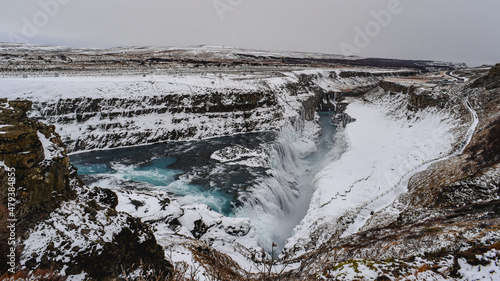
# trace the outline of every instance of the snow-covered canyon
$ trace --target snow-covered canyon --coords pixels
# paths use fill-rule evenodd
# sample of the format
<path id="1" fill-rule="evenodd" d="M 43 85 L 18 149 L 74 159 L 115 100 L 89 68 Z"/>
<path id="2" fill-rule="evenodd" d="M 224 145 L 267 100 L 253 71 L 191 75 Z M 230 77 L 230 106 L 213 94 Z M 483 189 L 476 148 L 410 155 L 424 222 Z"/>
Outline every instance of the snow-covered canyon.
<path id="1" fill-rule="evenodd" d="M 269 53 L 216 47 L 188 48 L 174 52 L 152 48 L 97 51 L 54 49 L 39 49 L 41 59 L 25 59 L 22 49 L 15 47 L 0 67 L 0 97 L 10 100 L 31 100 L 33 104 L 28 114 L 30 118 L 54 126 L 71 155 L 70 161 L 78 167 L 80 176 L 90 188 L 109 188 L 117 195 L 116 210 L 140 219 L 149 226 L 168 260 L 178 265 L 189 265 L 191 275 L 205 281 L 213 272 L 199 254 L 217 256 L 215 263 L 226 263 L 236 272 L 261 274 L 266 271 L 277 273 L 355 276 L 359 261 L 353 262 L 354 273 L 348 272 L 352 259 L 362 259 L 363 272 L 394 266 L 392 258 L 408 258 L 439 250 L 430 236 L 461 227 L 449 221 L 452 212 L 467 213 L 460 209 L 439 209 L 441 205 L 452 204 L 455 197 L 467 202 L 470 193 L 477 197 L 482 209 L 491 208 L 487 200 L 495 199 L 496 156 L 481 154 L 495 149 L 495 139 L 477 131 L 494 132 L 495 97 L 481 94 L 468 81 L 486 72 L 480 69 L 435 72 L 404 78 L 422 71 L 450 69 L 459 65 L 428 62 L 390 61 L 400 65 L 394 68 L 372 67 L 384 59 L 365 59 L 294 53 Z M 53 226 L 72 237 L 73 226 L 58 224 L 73 208 L 86 218 L 84 206 L 62 204 L 55 212 L 62 217 L 40 223 L 33 235 L 25 240 L 29 256 L 38 250 L 38 240 L 49 246 L 58 239 L 56 230 L 42 240 L 38 237 Z M 452 249 L 455 241 L 496 241 L 494 226 L 483 231 L 447 239 L 438 236 L 436 243 Z M 378 241 L 373 233 L 384 235 L 394 230 L 417 240 L 410 245 L 393 237 Z M 477 176 L 479 180 L 441 189 L 436 182 Z M 440 223 L 409 234 L 416 223 L 443 216 Z M 43 151 L 49 155 L 52 140 L 38 132 Z M 387 259 L 382 267 L 366 263 L 373 257 Z M 493 87 L 496 79 L 493 75 L 478 82 Z M 435 199 L 439 202 L 426 209 L 418 202 Z M 489 224 L 478 219 L 470 224 L 472 229 Z M 407 267 L 417 268 L 426 262 L 418 260 Z M 69 251 L 57 259 L 67 261 L 71 255 Z M 448 261 L 440 263 L 450 267 L 462 263 Z M 431 187 L 438 195 L 419 190 Z M 337 256 L 348 263 L 337 266 Z M 90 242 L 79 236 L 83 246 Z M 373 249 L 378 242 L 386 248 Z M 91 196 L 103 197 L 102 190 Z M 87 69 L 78 69 L 85 61 Z M 486 148 L 478 148 L 478 144 L 486 143 Z M 113 61 L 113 67 L 102 66 Z"/>
<path id="2" fill-rule="evenodd" d="M 232 226 L 223 227 L 225 232 L 245 222 L 245 236 L 253 236 L 240 244 L 258 254 L 261 247 L 271 252 L 273 243 L 277 243 L 280 250 L 284 248 L 285 241 L 295 233 L 294 238 L 301 241 L 312 233 L 317 233 L 317 229 L 299 230 L 306 224 L 312 224 L 316 219 L 316 207 L 308 203 L 319 195 L 317 179 L 323 168 L 338 159 L 349 143 L 337 136 L 335 140 L 331 114 L 319 116 L 317 110 L 322 106 L 334 109 L 346 107 L 337 100 L 344 94 L 374 86 L 384 77 L 398 76 L 408 70 L 360 69 L 335 69 L 315 69 L 276 73 L 238 74 L 180 74 L 172 76 L 86 77 L 3 78 L 1 94 L 11 99 L 26 99 L 35 101 L 30 116 L 55 126 L 70 151 L 80 154 L 84 151 L 143 145 L 160 141 L 188 141 L 256 132 L 278 132 L 272 143 L 262 143 L 257 149 L 231 145 L 213 152 L 209 158 L 227 165 L 257 166 L 266 169 L 266 175 L 257 176 L 254 183 L 243 191 L 235 191 L 239 203 L 230 214 L 236 218 Z M 186 235 L 195 232 L 195 221 L 201 220 L 206 229 L 197 238 L 216 246 L 212 240 L 219 240 L 228 243 L 235 239 L 231 234 L 221 235 L 210 218 L 214 216 L 208 209 L 187 203 L 203 203 L 219 211 L 230 203 L 223 203 L 224 192 L 207 192 L 194 188 L 189 195 L 184 191 L 193 179 L 187 174 L 187 178 L 162 184 L 164 196 L 174 196 L 180 204 L 177 211 L 154 213 L 157 191 L 149 195 L 143 193 L 144 206 L 126 207 L 127 201 L 123 196 L 119 208 L 148 221 L 150 216 L 168 218 L 165 228 L 180 222 L 183 228 L 168 232 L 172 235 Z M 114 164 L 114 180 L 101 180 L 91 184 L 116 190 L 120 194 L 135 198 L 129 191 L 121 193 L 122 187 L 127 181 L 140 182 L 143 175 L 134 176 L 133 168 Z M 210 171 L 213 177 L 225 172 L 219 165 Z M 183 218 L 187 208 L 198 215 Z M 213 183 L 204 188 L 221 189 Z M 143 186 L 152 188 L 151 182 L 143 181 Z M 306 216 L 299 229 L 292 230 Z M 116 173 L 125 175 L 117 182 Z M 159 181 L 159 174 L 150 175 Z M 156 226 L 157 231 L 163 233 L 162 227 Z M 228 223 L 235 219 L 225 218 Z"/>
<path id="3" fill-rule="evenodd" d="M 2 78 L 2 96 L 9 98 L 20 98 L 34 101 L 31 117 L 55 125 L 71 152 L 129 146 L 171 140 L 190 140 L 260 131 L 277 131 L 293 118 L 312 120 L 318 104 L 318 99 L 327 99 L 329 94 L 375 85 L 381 78 L 405 73 L 405 70 L 379 70 L 361 69 L 356 72 L 349 69 L 321 69 L 279 73 L 221 73 L 217 75 L 212 73 L 200 74 L 181 73 L 165 76 L 92 77 L 82 76 L 30 78 Z M 333 79 L 331 75 L 342 75 Z"/>
<path id="4" fill-rule="evenodd" d="M 415 170 L 424 164 L 452 153 L 455 145 L 461 139 L 463 131 L 458 129 L 461 122 L 453 112 L 431 108 L 416 112 L 407 112 L 408 97 L 404 95 L 390 95 L 379 89 L 366 94 L 364 101 L 351 100 L 345 112 L 356 120 L 338 131 L 335 137 L 335 145 L 339 146 L 328 154 L 329 163 L 315 177 L 313 183 L 314 193 L 306 216 L 295 230 L 294 235 L 287 243 L 287 249 L 295 255 L 299 255 L 317 247 L 331 239 L 356 232 L 364 224 L 355 220 L 359 213 L 370 203 L 381 198 L 381 206 L 392 203 L 402 191 L 395 190 L 406 176 L 416 172 Z M 368 209 L 368 214 L 376 212 L 380 209 Z"/>

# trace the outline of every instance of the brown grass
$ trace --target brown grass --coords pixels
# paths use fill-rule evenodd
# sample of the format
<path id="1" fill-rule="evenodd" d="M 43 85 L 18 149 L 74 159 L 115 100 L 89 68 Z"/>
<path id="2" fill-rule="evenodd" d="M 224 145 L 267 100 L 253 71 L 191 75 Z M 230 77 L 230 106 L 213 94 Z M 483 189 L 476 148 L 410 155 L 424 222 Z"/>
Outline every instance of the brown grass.
<path id="1" fill-rule="evenodd" d="M 5 274 L 0 277 L 0 281 L 17 281 L 25 280 L 48 281 L 63 281 L 68 278 L 62 276 L 57 272 L 51 269 L 37 269 L 33 271 L 24 270 L 17 272 L 14 274 Z"/>

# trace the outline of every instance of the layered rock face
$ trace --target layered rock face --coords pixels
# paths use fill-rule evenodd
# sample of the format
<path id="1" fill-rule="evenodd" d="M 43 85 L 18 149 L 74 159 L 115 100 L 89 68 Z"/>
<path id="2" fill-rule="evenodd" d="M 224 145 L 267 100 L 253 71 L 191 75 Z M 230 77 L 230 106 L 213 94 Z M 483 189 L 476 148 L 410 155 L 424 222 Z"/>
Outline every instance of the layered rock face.
<path id="1" fill-rule="evenodd" d="M 61 202 L 74 197 L 74 193 L 69 186 L 69 161 L 60 139 L 54 131 L 54 126 L 47 126 L 26 117 L 26 113 L 31 107 L 31 101 L 8 101 L 4 99 L 0 101 L 3 106 L 0 117 L 0 121 L 3 125 L 2 129 L 0 149 L 1 160 L 5 164 L 2 175 L 2 186 L 7 187 L 7 178 L 5 166 L 15 168 L 16 183 L 18 187 L 17 198 L 22 203 L 17 210 L 17 216 L 23 223 L 21 231 L 31 223 L 35 223 L 42 219 L 61 204 Z M 41 140 L 45 142 L 46 147 L 42 144 Z"/>
<path id="2" fill-rule="evenodd" d="M 164 95 L 154 91 L 151 96 L 142 94 L 138 97 L 125 97 L 107 98 L 106 95 L 94 98 L 80 97 L 72 99 L 64 99 L 35 103 L 33 112 L 50 124 L 57 124 L 64 136 L 64 142 L 68 144 L 70 151 L 91 150 L 102 148 L 124 147 L 133 145 L 165 141 L 195 139 L 238 133 L 258 131 L 269 126 L 270 120 L 280 119 L 276 97 L 268 91 L 242 91 L 238 93 L 236 89 L 219 91 L 208 89 L 199 89 L 200 92 L 183 94 L 168 93 Z M 80 127 L 81 133 L 69 136 L 68 132 L 74 131 L 74 127 Z M 235 122 L 224 122 L 229 119 Z"/>
<path id="3" fill-rule="evenodd" d="M 13 79 L 7 82 L 4 92 L 6 96 L 33 100 L 33 106 L 29 114 L 32 118 L 55 126 L 69 152 L 120 147 L 174 140 L 190 140 L 261 131 L 279 131 L 285 122 L 297 119 L 308 121 L 314 120 L 317 111 L 340 111 L 342 106 L 341 97 L 359 95 L 376 86 L 382 78 L 404 76 L 416 72 L 403 70 L 367 69 L 317 69 L 313 70 L 276 73 L 246 73 L 226 74 L 219 76 L 208 74 L 182 74 L 170 76 L 143 77 L 137 76 L 121 78 L 111 77 L 56 77 L 52 85 L 37 79 Z"/>
<path id="4" fill-rule="evenodd" d="M 47 269 L 55 270 L 67 275 L 78 275 L 85 276 L 91 280 L 113 280 L 125 271 L 130 274 L 135 270 L 144 270 L 144 276 L 169 276 L 173 267 L 164 259 L 163 251 L 148 226 L 127 214 L 116 211 L 117 197 L 112 191 L 97 188 L 89 189 L 77 176 L 76 169 L 69 164 L 65 149 L 53 126 L 48 126 L 27 117 L 26 112 L 31 108 L 31 102 L 21 101 L 8 101 L 4 99 L 0 101 L 0 184 L 0 195 L 2 214 L 0 223 L 1 247 L 2 253 L 7 253 L 15 246 L 15 264 L 8 268 L 7 255 L 1 255 L 1 272 L 7 272 L 11 267 L 16 270 Z M 16 244 L 10 244 L 8 238 L 14 236 Z"/>
<path id="5" fill-rule="evenodd" d="M 416 80 L 394 79 L 386 79 L 381 81 L 379 85 L 380 87 L 389 93 L 403 93 L 409 95 L 409 106 L 414 109 L 422 109 L 428 107 L 437 107 L 441 108 L 445 106 L 448 100 L 447 94 L 437 92 L 432 89 L 424 89 L 420 88 L 420 84 L 422 83 L 418 77 Z M 437 84 L 430 84 L 434 86 L 437 86 Z M 433 82 L 431 79 L 431 83 Z"/>

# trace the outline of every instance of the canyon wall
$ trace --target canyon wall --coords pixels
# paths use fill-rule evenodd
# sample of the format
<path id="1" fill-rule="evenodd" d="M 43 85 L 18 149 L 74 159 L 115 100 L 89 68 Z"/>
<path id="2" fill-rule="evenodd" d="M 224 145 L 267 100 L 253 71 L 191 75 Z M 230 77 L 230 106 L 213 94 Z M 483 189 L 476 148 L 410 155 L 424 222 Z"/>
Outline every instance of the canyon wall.
<path id="1" fill-rule="evenodd" d="M 405 76 L 416 72 L 396 70 L 374 70 L 368 69 L 352 70 L 318 69 L 312 70 L 269 74 L 265 73 L 250 75 L 243 73 L 230 76 L 198 75 L 200 74 L 159 77 L 95 78 L 88 77 L 76 78 L 54 78 L 53 85 L 42 84 L 36 79 L 13 79 L 2 91 L 7 97 L 33 100 L 33 107 L 29 113 L 31 117 L 49 124 L 54 124 L 70 152 L 123 147 L 165 141 L 199 139 L 243 133 L 263 131 L 279 131 L 285 122 L 293 121 L 297 118 L 310 121 L 316 119 L 316 111 L 335 111 L 343 106 L 341 100 L 342 96 L 357 96 L 376 86 L 382 78 Z M 10 87 L 15 92 L 8 92 Z"/>

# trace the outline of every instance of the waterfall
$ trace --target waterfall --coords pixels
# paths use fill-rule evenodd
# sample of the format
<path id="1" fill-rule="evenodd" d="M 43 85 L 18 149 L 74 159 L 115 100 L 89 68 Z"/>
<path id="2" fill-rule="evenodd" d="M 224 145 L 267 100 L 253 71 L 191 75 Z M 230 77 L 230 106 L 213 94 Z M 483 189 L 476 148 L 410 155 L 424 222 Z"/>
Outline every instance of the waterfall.
<path id="1" fill-rule="evenodd" d="M 283 249 L 287 239 L 292 236 L 293 230 L 305 215 L 309 206 L 310 200 L 314 191 L 311 184 L 315 174 L 320 171 L 324 164 L 325 157 L 333 145 L 333 135 L 335 128 L 331 122 L 332 113 L 323 113 L 321 117 L 323 132 L 321 137 L 316 144 L 307 141 L 301 135 L 304 124 L 303 120 L 297 119 L 282 128 L 278 138 L 272 145 L 270 155 L 270 170 L 267 177 L 254 186 L 248 193 L 243 194 L 239 199 L 244 204 L 236 210 L 235 215 L 239 217 L 246 217 L 251 219 L 256 231 L 260 245 L 269 252 L 273 243 L 278 244 L 277 251 Z"/>
<path id="2" fill-rule="evenodd" d="M 276 250 L 280 251 L 284 246 L 287 239 L 293 235 L 294 228 L 299 224 L 306 214 L 314 191 L 311 183 L 314 177 L 324 166 L 325 159 L 333 145 L 333 135 L 335 128 L 331 121 L 332 112 L 320 114 L 323 132 L 315 144 L 314 140 L 319 128 L 313 121 L 305 121 L 305 116 L 298 116 L 282 127 L 280 132 L 267 141 L 267 137 L 252 135 L 228 137 L 217 139 L 182 143 L 166 143 L 132 149 L 126 148 L 110 151 L 100 151 L 75 155 L 71 159 L 85 175 L 85 180 L 91 181 L 95 185 L 112 188 L 126 184 L 129 188 L 155 188 L 168 192 L 183 205 L 198 203 L 206 204 L 215 210 L 229 216 L 250 219 L 260 244 L 264 249 L 270 251 L 273 243 L 278 245 Z M 236 165 L 230 169 L 229 165 L 210 161 L 190 169 L 195 154 L 203 159 L 222 148 L 237 145 L 246 145 L 251 143 L 266 146 L 269 154 L 267 169 L 254 170 Z M 234 172 L 244 168 L 249 177 L 254 176 L 250 184 L 246 185 L 233 184 L 231 178 L 238 178 L 244 175 Z M 232 171 L 232 176 L 227 178 L 223 173 L 219 175 L 220 171 Z M 177 170 L 169 165 L 169 159 L 175 159 Z M 216 179 L 210 179 L 205 175 L 213 175 Z M 191 183 L 194 178 L 196 183 Z"/>

